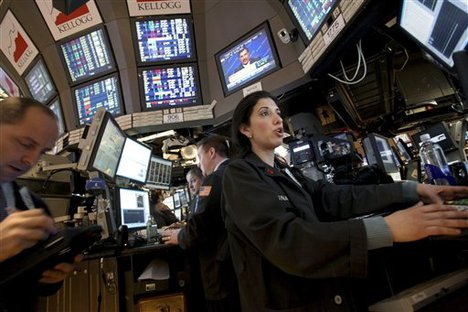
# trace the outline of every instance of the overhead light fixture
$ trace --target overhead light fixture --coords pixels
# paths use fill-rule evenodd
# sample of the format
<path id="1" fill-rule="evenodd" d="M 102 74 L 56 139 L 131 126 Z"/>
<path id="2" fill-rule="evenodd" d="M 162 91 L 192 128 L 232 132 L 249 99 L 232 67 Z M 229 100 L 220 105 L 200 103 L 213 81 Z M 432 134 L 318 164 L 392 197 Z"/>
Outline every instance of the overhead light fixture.
<path id="1" fill-rule="evenodd" d="M 168 130 L 166 131 L 150 135 L 140 138 L 136 139 L 141 142 L 151 141 L 160 138 L 173 136 L 177 133 L 173 130 Z"/>
<path id="2" fill-rule="evenodd" d="M 196 158 L 197 154 L 197 150 L 196 145 L 192 144 L 181 148 L 180 152 L 183 159 L 186 160 L 191 160 Z"/>

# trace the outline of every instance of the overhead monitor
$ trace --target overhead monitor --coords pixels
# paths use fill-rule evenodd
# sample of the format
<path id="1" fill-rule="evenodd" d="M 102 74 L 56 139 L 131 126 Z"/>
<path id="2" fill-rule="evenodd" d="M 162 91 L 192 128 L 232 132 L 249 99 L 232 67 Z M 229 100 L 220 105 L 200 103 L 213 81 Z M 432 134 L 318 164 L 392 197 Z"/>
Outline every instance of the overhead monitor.
<path id="1" fill-rule="evenodd" d="M 171 184 L 172 168 L 172 161 L 163 158 L 155 155 L 151 155 L 150 164 L 146 184 L 149 187 L 159 189 L 169 189 Z"/>
<path id="2" fill-rule="evenodd" d="M 4 70 L 1 66 L 0 69 L 0 88 L 5 92 L 7 96 L 14 96 L 18 97 L 21 95 L 19 89 L 17 85 Z"/>
<path id="3" fill-rule="evenodd" d="M 434 59 L 446 69 L 450 71 L 454 71 L 454 62 L 452 56 L 454 52 L 468 49 L 468 13 L 466 0 L 425 1 L 421 0 L 403 0 L 402 5 L 399 23 L 402 29 L 404 30 L 422 46 L 426 52 L 430 54 Z"/>
<path id="4" fill-rule="evenodd" d="M 40 57 L 37 61 L 25 75 L 25 80 L 33 98 L 42 103 L 48 103 L 57 93 L 54 84 L 42 59 Z"/>
<path id="5" fill-rule="evenodd" d="M 193 32 L 193 20 L 188 16 L 182 16 L 160 17 L 155 16 L 150 18 L 139 18 L 132 21 L 132 28 L 134 35 L 135 51 L 137 51 L 137 61 L 139 65 L 168 63 L 176 61 L 196 61 L 195 50 L 195 44 Z"/>
<path id="6" fill-rule="evenodd" d="M 74 103 L 76 107 L 78 125 L 82 126 L 92 121 L 93 117 L 98 109 L 98 108 L 103 107 L 114 116 L 118 116 L 124 114 L 123 109 L 120 84 L 117 73 L 76 87 L 72 89 Z"/>
<path id="7" fill-rule="evenodd" d="M 421 141 L 421 135 L 426 134 L 430 134 L 431 142 L 439 144 L 442 149 L 446 152 L 448 152 L 458 149 L 457 145 L 451 135 L 449 130 L 444 122 L 440 122 L 428 127 L 424 130 L 412 135 L 412 138 L 418 148 L 420 147 Z"/>
<path id="8" fill-rule="evenodd" d="M 62 135 L 66 130 L 63 114 L 60 102 L 58 97 L 51 101 L 51 102 L 49 105 L 49 107 L 55 114 L 57 118 L 57 122 L 59 130 L 59 135 Z"/>
<path id="9" fill-rule="evenodd" d="M 151 110 L 175 107 L 183 107 L 202 104 L 200 83 L 199 82 L 197 64 L 191 64 L 168 65 L 139 69 L 140 90 L 142 110 Z"/>
<path id="10" fill-rule="evenodd" d="M 117 169 L 117 175 L 121 177 L 127 178 L 133 181 L 145 183 L 147 175 L 152 149 L 148 146 L 140 142 L 129 137 L 127 137 L 123 148 L 119 163 Z"/>
<path id="11" fill-rule="evenodd" d="M 309 1 L 297 0 L 287 0 L 285 3 L 288 14 L 289 13 L 293 20 L 297 21 L 299 32 L 305 43 L 309 44 L 315 36 L 330 13 L 338 0 Z"/>
<path id="12" fill-rule="evenodd" d="M 388 138 L 382 136 L 375 133 L 372 133 L 365 137 L 362 141 L 363 146 L 368 164 L 372 165 L 376 164 L 379 168 L 391 176 L 395 180 L 401 180 L 401 176 L 399 168 L 397 164 L 397 160 L 391 147 Z"/>
<path id="13" fill-rule="evenodd" d="M 96 111 L 93 121 L 86 132 L 86 136 L 80 144 L 81 154 L 78 162 L 77 169 L 84 171 L 97 171 L 112 179 L 115 177 L 117 168 L 124 144 L 126 136 L 110 113 L 103 108 Z"/>
<path id="14" fill-rule="evenodd" d="M 115 70 L 115 64 L 108 38 L 105 32 L 104 28 L 99 28 L 83 35 L 59 44 L 61 55 L 66 66 L 69 80 L 73 84 L 94 78 L 101 75 L 109 73 Z"/>
<path id="15" fill-rule="evenodd" d="M 279 69 L 281 66 L 268 23 L 266 22 L 260 25 L 219 52 L 215 56 L 216 61 L 221 82 L 225 95 L 230 94 L 266 76 Z"/>
<path id="16" fill-rule="evenodd" d="M 137 189 L 119 188 L 117 196 L 116 195 L 117 200 L 116 205 L 118 208 L 119 221 L 120 225 L 126 225 L 130 229 L 134 230 L 139 229 L 143 229 L 145 226 L 150 214 L 150 209 L 149 192 Z"/>

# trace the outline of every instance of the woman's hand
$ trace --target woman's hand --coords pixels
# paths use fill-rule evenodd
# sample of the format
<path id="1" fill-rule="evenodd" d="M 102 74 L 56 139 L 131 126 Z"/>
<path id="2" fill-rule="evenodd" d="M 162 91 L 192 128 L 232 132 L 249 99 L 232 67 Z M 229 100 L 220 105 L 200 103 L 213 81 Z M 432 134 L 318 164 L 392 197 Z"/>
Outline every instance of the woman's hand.
<path id="1" fill-rule="evenodd" d="M 414 206 L 403 210 L 401 210 L 389 215 L 384 218 L 392 234 L 394 242 L 409 242 L 425 238 L 429 236 L 438 235 L 459 235 L 462 228 L 468 228 L 468 211 L 459 211 L 451 205 L 435 204 L 424 205 L 421 201 Z"/>

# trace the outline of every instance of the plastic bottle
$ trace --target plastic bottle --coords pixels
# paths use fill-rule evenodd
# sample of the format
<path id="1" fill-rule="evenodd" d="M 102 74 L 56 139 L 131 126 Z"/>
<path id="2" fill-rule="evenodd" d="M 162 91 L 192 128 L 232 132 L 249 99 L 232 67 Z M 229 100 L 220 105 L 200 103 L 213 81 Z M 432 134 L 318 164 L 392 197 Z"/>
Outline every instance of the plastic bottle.
<path id="1" fill-rule="evenodd" d="M 156 241 L 157 241 L 158 233 L 157 224 L 152 215 L 151 214 L 148 218 L 146 225 L 147 235 L 147 243 L 152 243 Z"/>
<path id="2" fill-rule="evenodd" d="M 419 154 L 420 154 L 421 163 L 427 174 L 431 184 L 442 185 L 447 185 L 454 184 L 454 180 L 451 176 L 449 167 L 444 153 L 442 149 L 438 144 L 431 142 L 430 134 L 423 134 L 420 138 L 422 143 Z"/>

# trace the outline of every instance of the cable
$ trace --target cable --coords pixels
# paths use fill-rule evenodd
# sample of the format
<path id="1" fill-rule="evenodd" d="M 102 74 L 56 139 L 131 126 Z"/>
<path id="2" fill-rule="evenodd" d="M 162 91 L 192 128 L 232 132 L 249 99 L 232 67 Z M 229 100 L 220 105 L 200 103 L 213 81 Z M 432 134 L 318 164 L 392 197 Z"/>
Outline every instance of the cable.
<path id="1" fill-rule="evenodd" d="M 352 79 L 354 79 L 360 67 L 361 59 L 362 57 L 363 65 L 363 73 L 362 77 L 357 80 L 353 81 L 350 81 L 346 74 L 345 70 L 344 70 L 343 66 L 342 66 L 344 78 L 348 80 L 348 81 L 343 80 L 329 73 L 328 74 L 330 77 L 342 83 L 350 85 L 351 84 L 356 84 L 360 82 L 366 77 L 367 73 L 367 66 L 364 55 L 363 54 L 361 46 L 361 41 L 359 41 L 359 42 L 356 46 L 358 53 L 358 63 L 355 74 Z"/>

